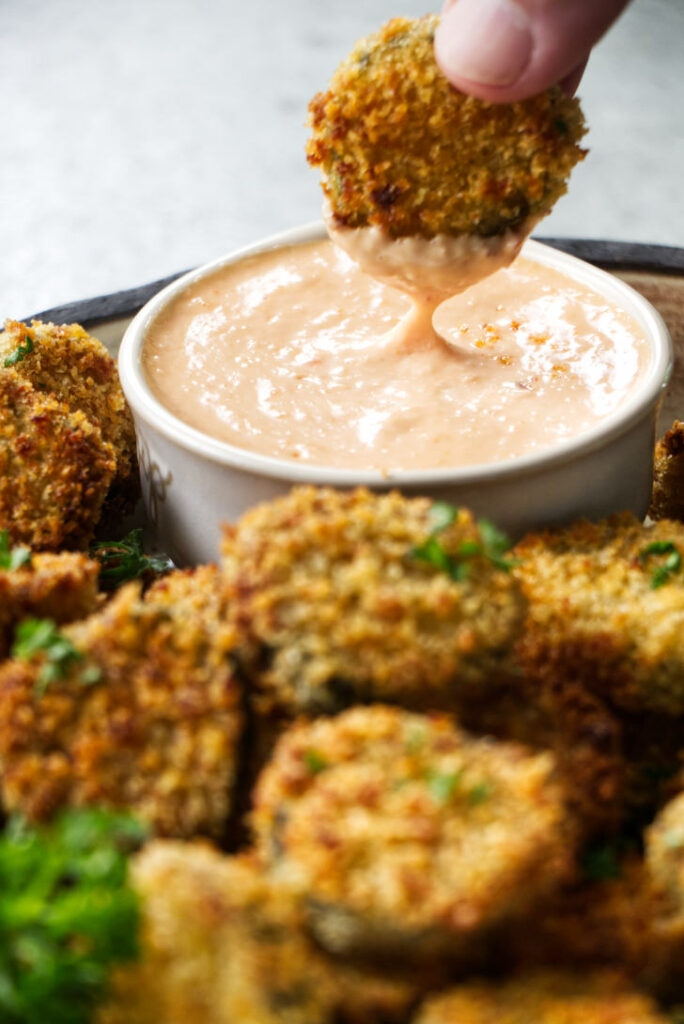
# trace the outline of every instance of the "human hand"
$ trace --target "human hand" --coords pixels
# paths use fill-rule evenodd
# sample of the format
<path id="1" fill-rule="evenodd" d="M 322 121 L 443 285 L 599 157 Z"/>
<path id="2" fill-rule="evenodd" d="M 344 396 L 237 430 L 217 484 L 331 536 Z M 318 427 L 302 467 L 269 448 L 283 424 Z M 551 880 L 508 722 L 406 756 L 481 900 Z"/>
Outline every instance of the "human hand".
<path id="1" fill-rule="evenodd" d="M 442 17 L 435 39 L 436 58 L 446 77 L 461 90 L 484 100 L 510 102 L 530 97 L 559 82 L 570 95 L 578 85 L 591 49 L 627 4 L 629 0 L 445 0 Z"/>

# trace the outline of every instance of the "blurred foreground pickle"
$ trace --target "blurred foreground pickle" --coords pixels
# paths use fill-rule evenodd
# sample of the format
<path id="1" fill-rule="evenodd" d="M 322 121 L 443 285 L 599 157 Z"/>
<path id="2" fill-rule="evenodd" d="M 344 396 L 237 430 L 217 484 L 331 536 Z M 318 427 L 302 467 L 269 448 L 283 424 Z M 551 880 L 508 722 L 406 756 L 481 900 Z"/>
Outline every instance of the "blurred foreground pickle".
<path id="1" fill-rule="evenodd" d="M 574 835 L 550 753 L 533 754 L 520 745 L 466 736 L 445 716 L 411 714 L 392 707 L 374 705 L 347 711 L 336 717 L 298 723 L 281 737 L 256 786 L 252 819 L 259 850 L 274 883 L 306 900 L 311 928 L 322 945 L 335 954 L 418 959 L 445 954 L 457 964 L 476 962 L 491 935 L 500 925 L 525 917 L 567 877 L 572 867 Z"/>

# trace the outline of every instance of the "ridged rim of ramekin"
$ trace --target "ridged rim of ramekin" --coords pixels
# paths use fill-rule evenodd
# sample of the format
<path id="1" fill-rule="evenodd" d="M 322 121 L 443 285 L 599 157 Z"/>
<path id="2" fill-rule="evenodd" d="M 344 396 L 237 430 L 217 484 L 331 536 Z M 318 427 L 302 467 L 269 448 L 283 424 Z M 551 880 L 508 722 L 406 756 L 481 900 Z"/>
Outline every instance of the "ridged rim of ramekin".
<path id="1" fill-rule="evenodd" d="M 246 450 L 216 439 L 188 425 L 172 413 L 154 396 L 144 376 L 141 355 L 148 326 L 166 305 L 190 285 L 231 264 L 259 253 L 327 237 L 323 221 L 317 221 L 260 240 L 189 272 L 161 290 L 139 312 L 125 331 L 119 353 L 119 371 L 123 389 L 132 411 L 168 441 L 207 460 L 256 475 L 297 483 L 323 484 L 345 488 L 361 485 L 376 487 L 391 485 L 415 489 L 428 485 L 481 483 L 529 474 L 556 467 L 609 445 L 613 439 L 624 434 L 657 402 L 670 377 L 673 363 L 673 349 L 670 335 L 660 315 L 645 298 L 620 279 L 577 258 L 530 239 L 523 246 L 522 255 L 551 268 L 596 291 L 634 317 L 641 326 L 650 342 L 651 359 L 641 387 L 621 406 L 594 427 L 578 435 L 531 454 L 496 463 L 477 464 L 463 467 L 392 471 L 343 469 L 308 463 L 303 464 Z"/>

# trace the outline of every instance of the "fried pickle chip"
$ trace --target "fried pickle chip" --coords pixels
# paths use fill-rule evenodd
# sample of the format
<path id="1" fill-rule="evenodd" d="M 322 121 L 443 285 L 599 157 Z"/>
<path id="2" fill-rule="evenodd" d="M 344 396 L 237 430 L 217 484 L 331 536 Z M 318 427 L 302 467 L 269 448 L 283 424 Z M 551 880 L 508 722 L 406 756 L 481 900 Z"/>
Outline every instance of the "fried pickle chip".
<path id="1" fill-rule="evenodd" d="M 91 538 L 116 469 L 114 448 L 102 438 L 101 431 L 81 411 L 73 412 L 62 402 L 24 380 L 10 367 L 0 369 L 0 530 L 6 529 L 13 543 L 24 543 L 36 549 L 84 548 Z"/>
<path id="2" fill-rule="evenodd" d="M 630 988 L 620 976 L 608 973 L 590 975 L 557 973 L 523 975 L 500 984 L 481 982 L 470 983 L 430 998 L 414 1019 L 414 1024 L 668 1024 L 669 1018 L 661 1013 L 650 998 Z"/>
<path id="3" fill-rule="evenodd" d="M 293 899 L 270 888 L 257 866 L 248 858 L 228 858 L 204 844 L 157 841 L 146 846 L 132 865 L 132 881 L 141 898 L 143 920 L 140 963 L 119 969 L 114 976 L 110 1001 L 97 1015 L 97 1024 L 324 1024 L 332 1022 L 337 992 L 332 973 L 300 928 L 300 914 Z"/>
<path id="4" fill-rule="evenodd" d="M 99 563 L 78 553 L 65 552 L 57 554 L 46 553 L 36 554 L 26 549 L 26 561 L 16 568 L 0 569 L 0 659 L 8 656 L 16 625 L 28 617 L 51 619 L 57 623 L 64 623 L 84 618 L 97 608 Z"/>
<path id="5" fill-rule="evenodd" d="M 328 489 L 302 488 L 248 511 L 235 527 L 226 528 L 223 547 L 223 567 L 229 613 L 242 636 L 249 638 L 241 654 L 260 708 L 276 706 L 287 711 L 332 711 L 367 700 L 393 701 L 409 707 L 450 709 L 468 692 L 482 691 L 511 673 L 513 647 L 526 607 L 505 559 L 488 547 L 490 524 L 477 525 L 468 512 L 426 499 L 408 499 L 396 492 L 377 496 L 362 488 L 348 494 Z"/>
<path id="6" fill-rule="evenodd" d="M 310 105 L 311 136 L 307 148 L 308 162 L 322 169 L 324 190 L 337 226 L 355 228 L 377 225 L 392 238 L 414 235 L 430 239 L 439 234 L 493 236 L 545 215 L 566 189 L 567 178 L 574 165 L 586 155 L 578 144 L 585 130 L 579 103 L 555 87 L 533 98 L 512 104 L 491 104 L 460 93 L 448 81 L 436 63 L 432 46 L 438 17 L 431 15 L 418 19 L 394 18 L 374 35 L 360 41 L 332 77 L 328 90 L 315 96 Z"/>
<path id="7" fill-rule="evenodd" d="M 130 811 L 158 833 L 173 836 L 222 835 L 231 810 L 238 746 L 242 723 L 240 688 L 229 664 L 215 567 L 176 573 L 157 584 L 142 598 L 138 584 L 125 585 L 101 612 L 63 628 L 59 636 L 0 666 L 0 753 L 1 787 L 4 806 L 34 819 L 46 819 L 63 806 L 100 805 Z"/>
<path id="8" fill-rule="evenodd" d="M 673 425 L 657 443 L 655 449 L 653 490 L 649 515 L 654 519 L 670 518 L 682 521 L 684 516 L 684 423 L 677 420 Z"/>
<path id="9" fill-rule="evenodd" d="M 108 500 L 118 514 L 130 511 L 139 494 L 139 486 L 135 434 L 132 416 L 122 391 L 115 362 L 102 344 L 77 324 L 59 325 L 34 321 L 30 325 L 8 319 L 0 336 L 0 365 L 9 363 L 16 372 L 40 391 L 66 404 L 72 412 L 81 411 L 92 424 L 100 429 L 104 441 L 112 445 L 116 462 L 116 470 Z"/>
<path id="10" fill-rule="evenodd" d="M 571 867 L 574 836 L 550 753 L 532 754 L 522 746 L 472 738 L 459 731 L 448 716 L 423 716 L 380 705 L 348 710 L 339 716 L 295 724 L 282 738 L 256 786 L 252 819 L 259 850 L 275 882 L 308 900 L 312 929 L 326 949 L 346 955 L 431 957 L 436 952 L 453 951 L 455 960 L 475 953 L 479 939 L 501 922 L 525 913 L 559 884 Z"/>
<path id="11" fill-rule="evenodd" d="M 545 688 L 580 685 L 605 697 L 615 706 L 626 711 L 680 716 L 684 714 L 684 562 L 684 525 L 665 519 L 646 528 L 629 513 L 594 524 L 581 521 L 565 529 L 527 535 L 512 551 L 518 563 L 514 570 L 529 601 L 529 613 L 519 651 L 522 667 L 530 679 Z"/>

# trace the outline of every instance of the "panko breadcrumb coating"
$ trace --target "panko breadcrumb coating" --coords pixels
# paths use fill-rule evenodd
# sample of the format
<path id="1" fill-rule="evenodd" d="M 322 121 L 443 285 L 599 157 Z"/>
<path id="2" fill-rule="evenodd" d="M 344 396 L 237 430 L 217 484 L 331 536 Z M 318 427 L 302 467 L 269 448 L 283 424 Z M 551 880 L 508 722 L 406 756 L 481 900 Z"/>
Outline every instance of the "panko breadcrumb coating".
<path id="1" fill-rule="evenodd" d="M 518 688 L 506 687 L 484 694 L 483 700 L 467 699 L 457 709 L 458 722 L 470 732 L 518 742 L 539 750 L 548 749 L 554 754 L 569 806 L 586 836 L 610 834 L 623 825 L 627 792 L 633 782 L 625 757 L 624 722 L 605 702 L 581 686 L 542 687 L 522 680 Z"/>
<path id="2" fill-rule="evenodd" d="M 242 722 L 240 690 L 227 660 L 228 645 L 221 621 L 221 603 L 215 567 L 175 573 L 157 584 L 142 599 L 138 583 L 123 587 L 103 610 L 83 621 L 64 627 L 62 633 L 79 654 L 63 665 L 61 675 L 44 684 L 45 653 L 39 652 L 27 661 L 16 658 L 0 666 L 0 748 L 1 789 L 4 807 L 33 819 L 46 819 L 63 806 L 101 805 L 130 811 L 160 834 L 176 836 L 221 835 L 231 810 L 237 748 Z"/>
<path id="3" fill-rule="evenodd" d="M 684 515 L 684 423 L 676 420 L 673 425 L 657 443 L 655 449 L 653 494 L 648 514 L 654 519 L 668 518 L 683 521 Z"/>
<path id="4" fill-rule="evenodd" d="M 236 526 L 226 528 L 223 547 L 223 567 L 229 612 L 241 635 L 250 639 L 242 648 L 243 663 L 263 708 L 274 705 L 289 711 L 335 711 L 353 703 L 371 700 L 392 701 L 418 708 L 450 708 L 467 693 L 483 690 L 510 673 L 512 648 L 524 616 L 525 605 L 514 577 L 485 556 L 481 532 L 467 511 L 456 511 L 422 498 L 408 499 L 395 492 L 377 495 L 361 488 L 347 494 L 329 489 L 301 488 L 247 512 Z M 461 580 L 415 554 L 417 549 L 434 540 L 443 554 L 464 568 Z M 438 529 L 439 516 L 445 513 L 453 521 Z"/>
<path id="5" fill-rule="evenodd" d="M 116 460 L 112 446 L 103 440 L 100 430 L 81 412 L 73 412 L 63 403 L 24 380 L 12 369 L 0 369 L 0 530 L 6 529 L 13 543 L 24 543 L 36 549 L 84 548 L 91 538 L 116 469 Z"/>
<path id="6" fill-rule="evenodd" d="M 649 997 L 630 988 L 620 976 L 611 974 L 565 974 L 558 972 L 524 975 L 502 983 L 475 982 L 455 988 L 429 999 L 414 1019 L 414 1024 L 668 1024 L 669 1018 L 661 1012 Z"/>
<path id="7" fill-rule="evenodd" d="M 380 705 L 349 710 L 336 717 L 296 723 L 280 740 L 255 789 L 252 821 L 259 850 L 276 883 L 306 898 L 316 936 L 330 952 L 376 956 L 408 952 L 412 959 L 444 949 L 458 956 L 474 953 L 478 940 L 497 924 L 529 910 L 568 874 L 574 846 L 572 831 L 550 753 L 532 754 L 521 746 L 465 736 L 447 716 L 423 716 Z"/>
<path id="8" fill-rule="evenodd" d="M 332 1020 L 337 995 L 331 973 L 300 928 L 300 916 L 292 899 L 274 892 L 253 862 L 246 858 L 228 858 L 206 845 L 159 841 L 149 844 L 132 863 L 132 881 L 142 900 L 142 958 L 137 965 L 116 970 L 110 1003 L 97 1013 L 97 1024 L 323 1024 Z"/>
<path id="9" fill-rule="evenodd" d="M 603 967 L 619 971 L 632 979 L 644 976 L 652 950 L 651 920 L 653 905 L 651 889 L 641 856 L 635 851 L 618 858 L 606 844 L 584 851 L 581 871 L 584 877 L 563 888 L 541 907 L 534 920 L 513 928 L 506 934 L 501 959 L 519 970 L 559 967 L 579 970 Z"/>
<path id="10" fill-rule="evenodd" d="M 670 801 L 660 812 L 645 833 L 645 865 L 653 890 L 655 909 L 651 925 L 654 947 L 650 965 L 649 983 L 667 998 L 684 999 L 684 791 Z"/>
<path id="11" fill-rule="evenodd" d="M 100 429 L 104 441 L 112 445 L 116 462 L 116 470 L 108 500 L 114 511 L 121 514 L 131 510 L 139 494 L 139 486 L 135 434 L 132 416 L 122 391 L 115 362 L 102 344 L 77 324 L 59 325 L 34 321 L 30 325 L 8 319 L 0 336 L 0 367 L 7 358 L 16 360 L 16 352 L 30 348 L 12 365 L 15 372 L 39 390 L 66 404 L 71 412 L 82 412 L 92 424 Z"/>
<path id="12" fill-rule="evenodd" d="M 44 553 L 32 553 L 25 564 L 15 569 L 0 570 L 0 659 L 8 657 L 16 625 L 27 617 L 52 619 L 58 624 L 84 618 L 96 609 L 98 602 L 98 585 L 99 563 L 78 553 L 63 552 L 58 554 Z"/>
<path id="13" fill-rule="evenodd" d="M 614 706 L 638 713 L 651 712 L 675 716 L 684 715 L 684 574 L 681 563 L 684 553 L 684 525 L 666 519 L 646 528 L 628 513 L 599 523 L 579 522 L 565 529 L 527 535 L 512 552 L 519 562 L 514 570 L 530 603 L 524 635 L 519 647 L 520 661 L 529 678 L 546 688 L 580 684 L 606 697 Z"/>
<path id="14" fill-rule="evenodd" d="M 306 149 L 310 164 L 322 167 L 324 189 L 337 225 L 353 228 L 377 225 L 394 238 L 410 235 L 431 238 L 438 234 L 492 236 L 546 214 L 565 191 L 568 174 L 585 153 L 578 144 L 585 131 L 579 104 L 556 87 L 534 98 L 511 104 L 490 104 L 458 92 L 448 81 L 435 62 L 433 43 L 438 17 L 431 15 L 418 19 L 394 18 L 374 35 L 360 41 L 332 77 L 328 90 L 315 96 L 310 105 L 311 138 Z"/>

